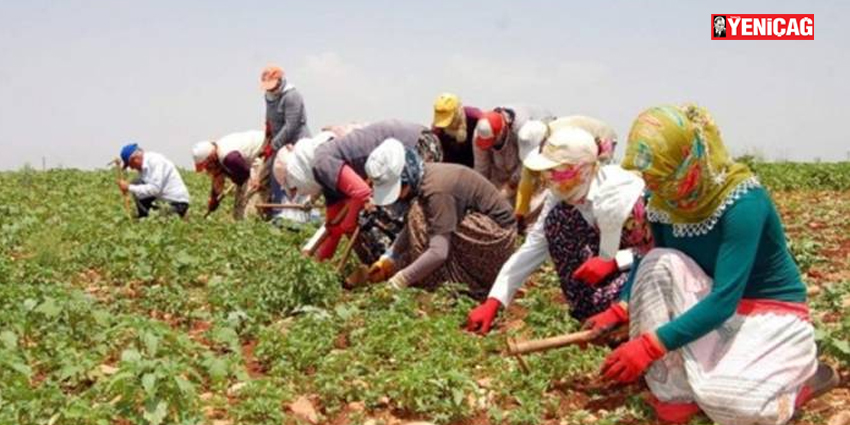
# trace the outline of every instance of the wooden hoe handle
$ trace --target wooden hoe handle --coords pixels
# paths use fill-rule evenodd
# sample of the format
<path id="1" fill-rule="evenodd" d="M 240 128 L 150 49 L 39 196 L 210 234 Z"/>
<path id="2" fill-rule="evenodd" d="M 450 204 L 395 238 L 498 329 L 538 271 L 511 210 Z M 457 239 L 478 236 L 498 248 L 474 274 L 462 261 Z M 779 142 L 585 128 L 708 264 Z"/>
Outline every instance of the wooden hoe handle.
<path id="1" fill-rule="evenodd" d="M 113 161 L 116 174 L 116 183 L 124 179 L 123 166 L 123 161 L 119 158 L 115 158 Z M 128 218 L 132 221 L 133 217 L 130 206 L 130 199 L 127 193 L 122 192 L 124 208 L 126 214 Z"/>
<path id="2" fill-rule="evenodd" d="M 313 208 L 310 206 L 299 204 L 277 203 L 257 203 L 254 208 L 263 209 L 292 209 L 308 211 Z"/>
<path id="3" fill-rule="evenodd" d="M 548 338 L 518 342 L 510 339 L 508 341 L 508 353 L 511 355 L 519 355 L 552 349 L 566 346 L 578 343 L 585 343 L 593 340 L 600 336 L 600 332 L 593 330 L 587 330 Z"/>

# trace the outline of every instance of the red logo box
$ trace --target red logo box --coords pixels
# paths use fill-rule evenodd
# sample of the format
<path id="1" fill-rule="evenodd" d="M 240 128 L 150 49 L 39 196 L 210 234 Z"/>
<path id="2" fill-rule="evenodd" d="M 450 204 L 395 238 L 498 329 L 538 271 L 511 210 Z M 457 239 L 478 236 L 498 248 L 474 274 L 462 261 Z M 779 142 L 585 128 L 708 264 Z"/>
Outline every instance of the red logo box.
<path id="1" fill-rule="evenodd" d="M 711 40 L 814 40 L 814 14 L 712 14 Z"/>

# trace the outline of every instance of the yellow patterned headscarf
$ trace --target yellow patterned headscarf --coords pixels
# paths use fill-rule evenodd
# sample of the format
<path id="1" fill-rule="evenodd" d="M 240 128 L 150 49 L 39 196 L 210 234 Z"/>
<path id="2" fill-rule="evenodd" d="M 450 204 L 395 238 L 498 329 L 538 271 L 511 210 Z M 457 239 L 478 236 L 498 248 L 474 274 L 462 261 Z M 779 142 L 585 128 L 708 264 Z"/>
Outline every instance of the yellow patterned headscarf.
<path id="1" fill-rule="evenodd" d="M 718 129 L 708 111 L 695 105 L 653 107 L 640 114 L 631 128 L 622 168 L 641 171 L 651 193 L 649 207 L 668 215 L 672 224 L 698 223 L 712 217 L 716 210 L 724 205 L 728 196 L 744 181 L 751 179 L 753 175 L 746 165 L 734 162 L 724 146 Z"/>

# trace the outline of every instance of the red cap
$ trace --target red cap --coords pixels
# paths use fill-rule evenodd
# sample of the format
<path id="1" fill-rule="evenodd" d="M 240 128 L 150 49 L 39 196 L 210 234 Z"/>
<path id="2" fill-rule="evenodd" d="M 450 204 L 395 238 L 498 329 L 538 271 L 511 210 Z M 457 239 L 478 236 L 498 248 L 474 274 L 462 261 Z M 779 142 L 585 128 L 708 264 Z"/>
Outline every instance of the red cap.
<path id="1" fill-rule="evenodd" d="M 474 142 L 480 149 L 488 149 L 492 147 L 502 132 L 504 125 L 504 119 L 500 112 L 493 111 L 489 111 L 482 116 L 478 121 L 475 129 L 474 138 Z"/>

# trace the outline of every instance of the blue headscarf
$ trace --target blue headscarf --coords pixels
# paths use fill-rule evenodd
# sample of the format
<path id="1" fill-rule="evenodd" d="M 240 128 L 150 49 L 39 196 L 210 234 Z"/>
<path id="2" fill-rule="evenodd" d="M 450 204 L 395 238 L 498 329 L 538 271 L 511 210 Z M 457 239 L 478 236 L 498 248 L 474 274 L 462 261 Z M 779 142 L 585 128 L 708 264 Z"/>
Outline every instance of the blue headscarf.
<path id="1" fill-rule="evenodd" d="M 133 153 L 134 153 L 139 149 L 137 143 L 131 142 L 123 147 L 121 150 L 120 156 L 123 163 L 123 167 L 125 168 L 128 166 L 129 160 Z"/>

